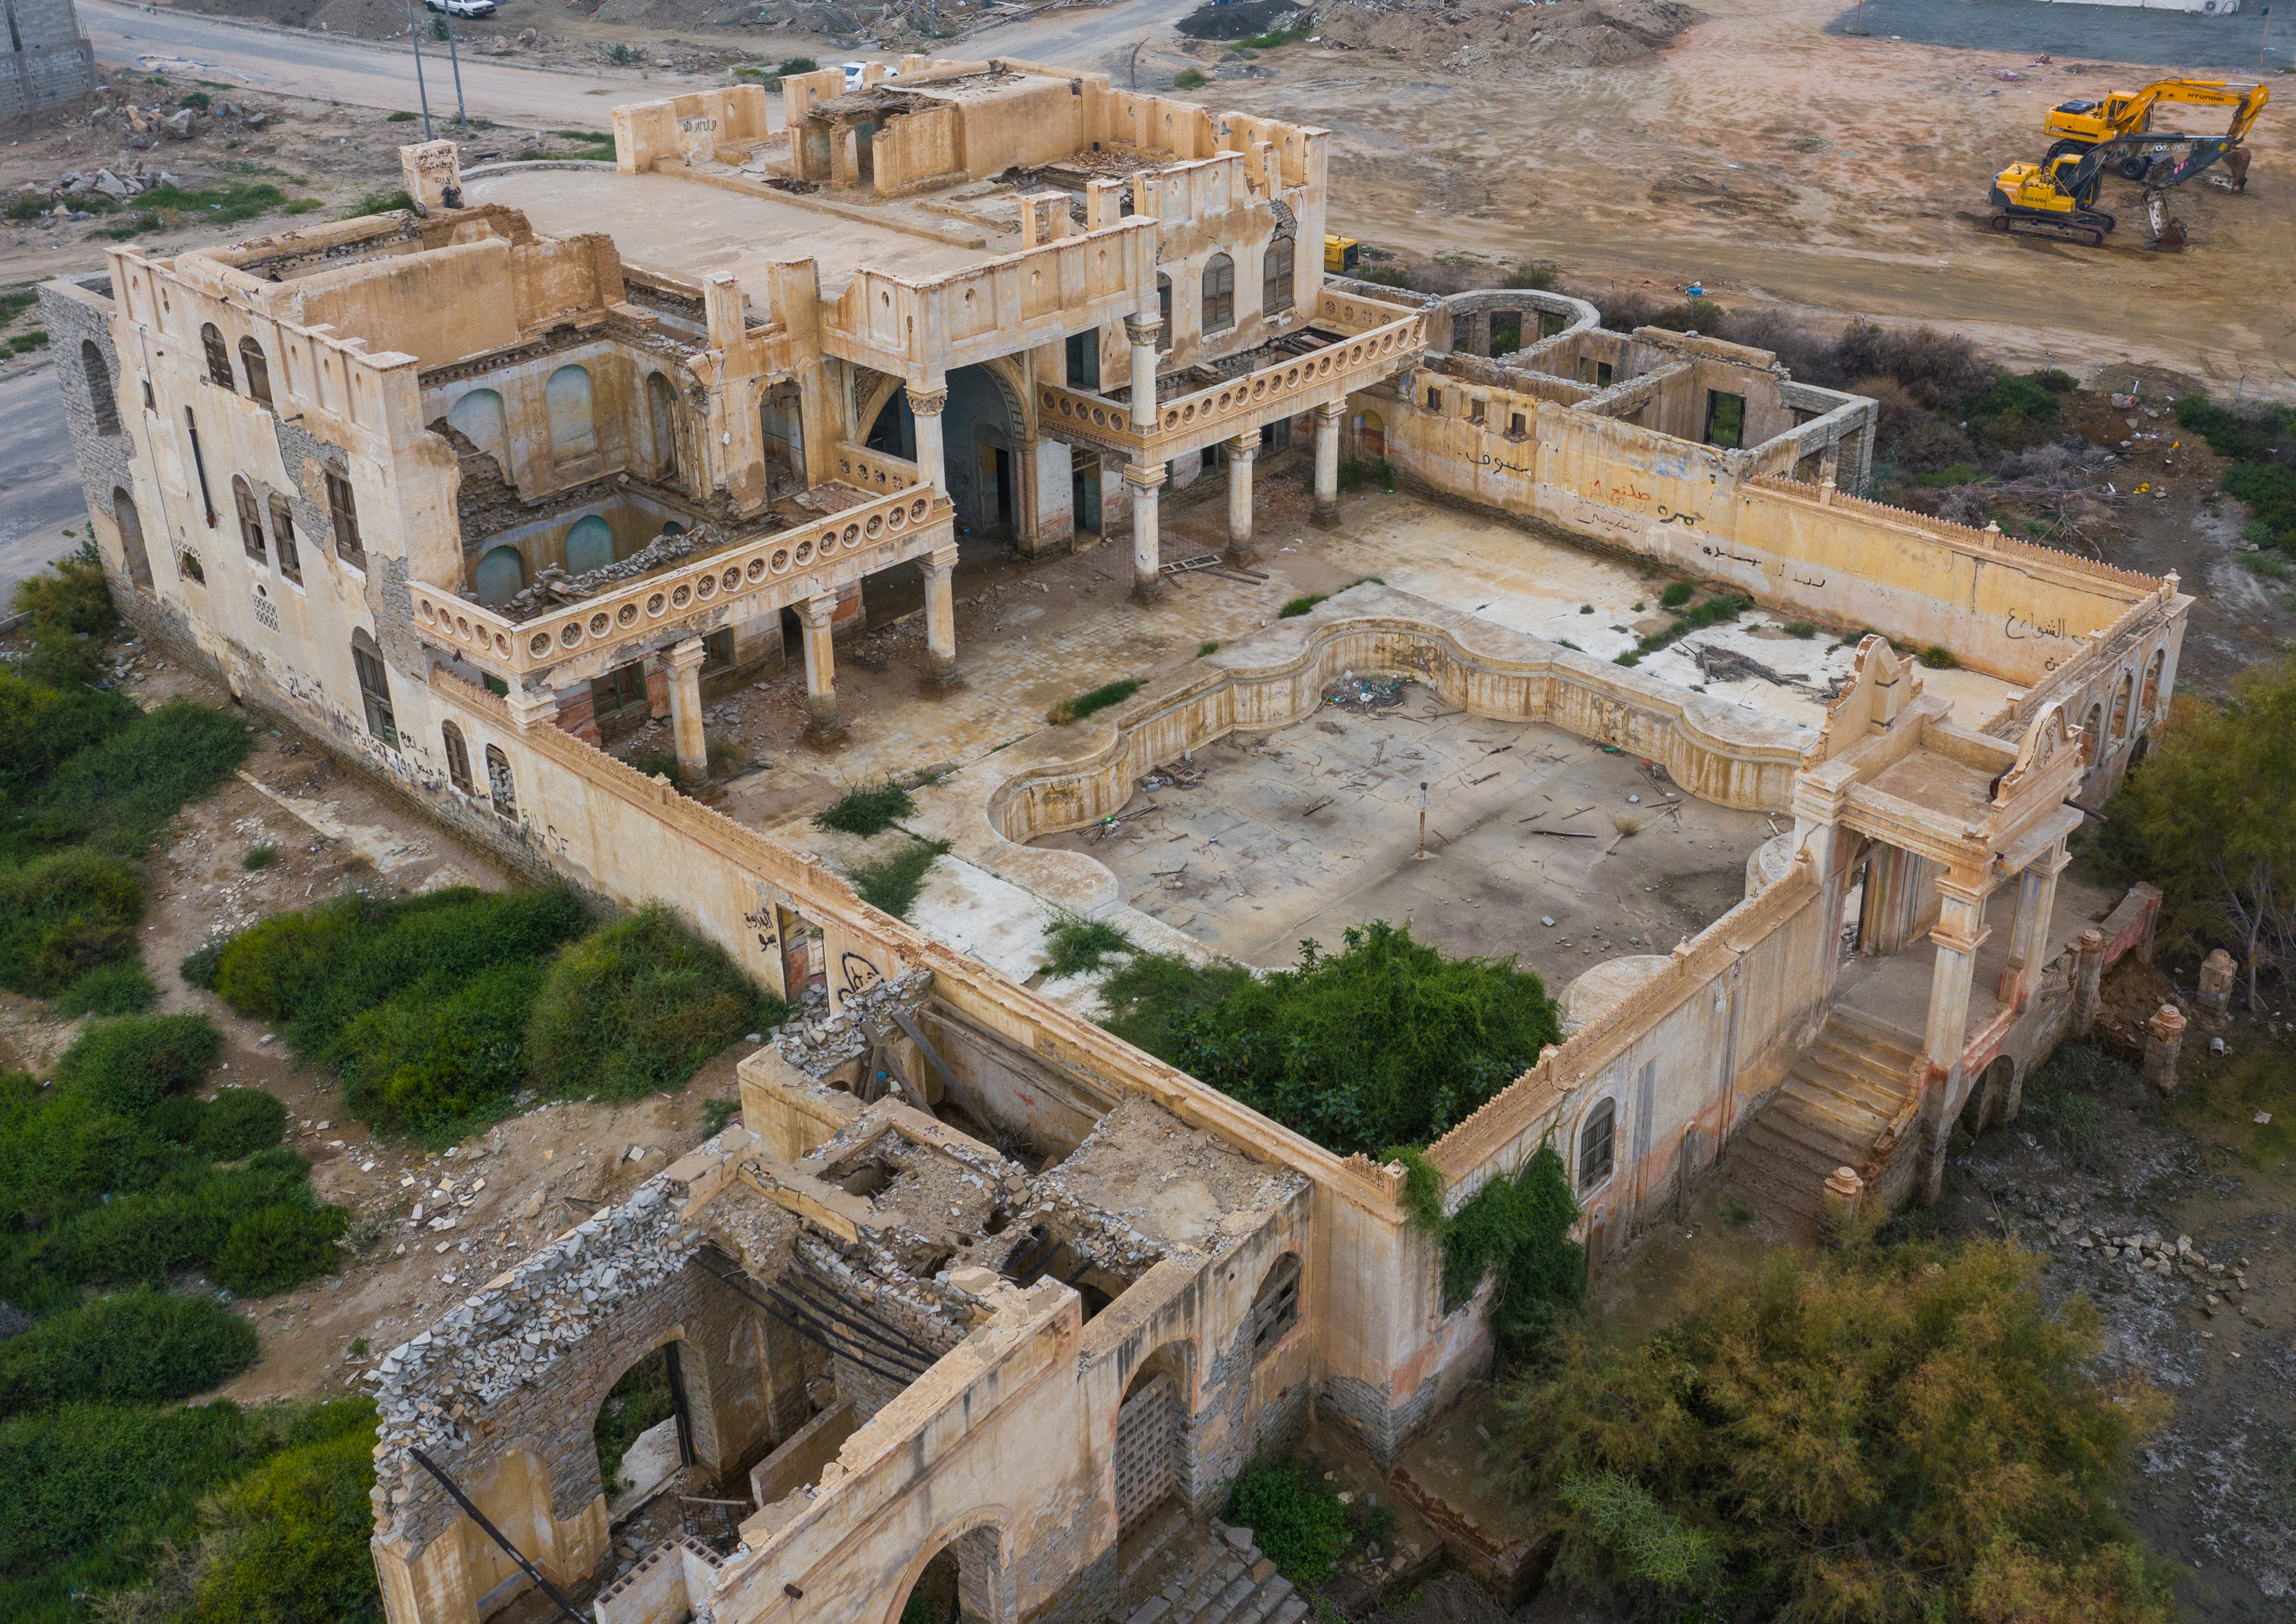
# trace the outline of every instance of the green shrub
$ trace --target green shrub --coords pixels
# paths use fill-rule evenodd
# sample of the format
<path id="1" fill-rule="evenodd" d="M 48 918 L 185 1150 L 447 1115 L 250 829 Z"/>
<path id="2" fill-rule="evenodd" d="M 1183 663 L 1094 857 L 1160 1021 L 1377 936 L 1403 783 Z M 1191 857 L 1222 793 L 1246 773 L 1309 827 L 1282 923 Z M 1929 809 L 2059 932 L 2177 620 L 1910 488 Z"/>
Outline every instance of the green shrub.
<path id="1" fill-rule="evenodd" d="M 118 959 L 82 972 L 54 997 L 58 1011 L 65 1016 L 130 1014 L 146 1010 L 158 999 L 158 989 L 139 960 Z"/>
<path id="2" fill-rule="evenodd" d="M 2276 463 L 2240 463 L 2226 470 L 2222 481 L 2225 491 L 2250 505 L 2255 521 L 2264 524 L 2279 545 L 2287 547 L 2296 544 L 2296 469 Z"/>
<path id="3" fill-rule="evenodd" d="M 215 1300 L 141 1289 L 60 1314 L 0 1344 L 0 1418 L 69 1403 L 135 1403 L 173 1401 L 208 1389 L 253 1366 L 260 1351 L 255 1326 Z"/>
<path id="4" fill-rule="evenodd" d="M 401 110 L 387 114 L 386 122 L 414 122 L 420 117 L 416 112 Z"/>
<path id="5" fill-rule="evenodd" d="M 1328 598 L 1329 594 L 1316 594 L 1294 597 L 1284 603 L 1279 611 L 1279 618 L 1296 618 L 1307 615 L 1318 604 Z"/>
<path id="6" fill-rule="evenodd" d="M 1175 89 L 1186 90 L 1199 88 L 1208 83 L 1206 75 L 1192 67 L 1181 70 L 1173 78 L 1172 85 Z"/>
<path id="7" fill-rule="evenodd" d="M 923 878 L 934 862 L 950 849 L 947 841 L 929 841 L 913 838 L 890 857 L 855 867 L 849 877 L 860 899 L 898 918 L 907 919 L 921 890 Z"/>
<path id="8" fill-rule="evenodd" d="M 14 869 L 0 869 L 0 986 L 38 997 L 57 995 L 90 970 L 136 953 L 135 926 L 142 918 L 145 902 L 140 882 L 127 864 L 81 847 L 36 858 Z"/>
<path id="9" fill-rule="evenodd" d="M 266 844 L 251 847 L 242 856 L 241 865 L 243 870 L 250 872 L 258 871 L 271 865 L 276 859 L 278 854 L 275 848 Z"/>
<path id="10" fill-rule="evenodd" d="M 1349 1544 L 1346 1507 L 1338 1499 L 1336 1491 L 1289 1462 L 1251 1462 L 1236 1476 L 1222 1516 L 1231 1525 L 1250 1528 L 1259 1548 L 1295 1586 L 1308 1588 L 1329 1580 Z"/>
<path id="11" fill-rule="evenodd" d="M 1726 593 L 1680 611 L 1664 630 L 1640 637 L 1632 653 L 1638 655 L 1654 652 L 1690 632 L 1733 621 L 1753 607 L 1751 598 L 1734 593 Z M 1616 663 L 1631 666 L 1639 660 L 1620 656 Z"/>
<path id="12" fill-rule="evenodd" d="M 1776 1257 L 1762 1278 L 1718 1282 L 1674 1323 L 1637 1341 L 1587 1328 L 1567 1338 L 1554 1362 L 1505 1389 L 1495 1461 L 1503 1488 L 1561 1538 L 1553 1575 L 1616 1616 L 1843 1619 L 1909 1624 L 1932 1620 L 2107 1620 L 2162 1624 L 2177 1616 L 2165 1573 L 2127 1527 L 2117 1506 L 2134 1446 L 2166 1412 L 2158 1392 L 2103 1365 L 2095 1311 L 2077 1294 L 2053 1317 L 2034 1286 L 2042 1259 L 2009 1245 L 1980 1243 L 1958 1250 L 1913 1244 Z"/>
<path id="13" fill-rule="evenodd" d="M 197 1086 L 219 1054 L 222 1038 L 206 1016 L 198 1014 L 144 1014 L 96 1022 L 88 1027 L 58 1061 L 53 1079 L 58 1089 L 82 1095 L 104 1110 L 132 1118 L 147 1111 L 161 1098 Z"/>
<path id="14" fill-rule="evenodd" d="M 247 1475 L 209 1505 L 193 1579 L 193 1618 L 200 1624 L 365 1624 L 383 1616 L 372 1552 L 373 1459 L 377 1429 L 371 1410 L 345 1405 L 340 1414 L 329 1418 L 321 1437 L 283 1450 Z"/>
<path id="15" fill-rule="evenodd" d="M 239 766 L 252 742 L 245 722 L 214 709 L 179 698 L 151 711 L 62 763 L 36 794 L 28 798 L 14 834 L 18 844 L 59 844 L 77 839 L 114 857 L 138 857 L 183 806 L 205 795 Z"/>
<path id="16" fill-rule="evenodd" d="M 12 596 L 15 611 L 28 615 L 36 628 L 73 636 L 94 636 L 111 631 L 117 624 L 99 554 L 91 540 L 72 554 L 52 562 L 53 574 L 36 574 L 18 582 Z"/>
<path id="17" fill-rule="evenodd" d="M 1918 657 L 1920 663 L 1926 668 L 1939 669 L 1949 669 L 1957 668 L 1958 661 L 1952 652 L 1941 645 L 1931 645 L 1922 651 Z"/>
<path id="18" fill-rule="evenodd" d="M 2054 422 L 2061 409 L 2054 391 L 2037 374 L 2002 377 L 1978 396 L 1970 406 L 1972 416 L 1981 418 L 2018 417 L 2035 422 Z"/>
<path id="19" fill-rule="evenodd" d="M 1920 488 L 1939 488 L 1972 483 L 1979 480 L 1980 474 L 1974 464 L 1966 461 L 1956 461 L 1940 468 L 1915 475 L 1913 483 Z"/>
<path id="20" fill-rule="evenodd" d="M 1142 685 L 1137 679 L 1125 678 L 1107 684 L 1055 705 L 1048 714 L 1048 720 L 1054 725 L 1066 725 L 1121 702 L 1138 692 Z"/>
<path id="21" fill-rule="evenodd" d="M 1694 595 L 1695 589 L 1692 583 L 1682 581 L 1676 581 L 1668 584 L 1661 592 L 1660 601 L 1662 606 L 1669 609 L 1678 608 L 1687 603 Z"/>
<path id="22" fill-rule="evenodd" d="M 1097 970 L 1108 956 L 1136 952 L 1135 945 L 1122 931 L 1104 922 L 1063 916 L 1047 934 L 1047 969 L 1055 977 L 1074 975 Z"/>
<path id="23" fill-rule="evenodd" d="M 2178 398 L 2173 412 L 2179 427 L 2201 433 L 2216 454 L 2235 463 L 2264 463 L 2271 460 L 2276 441 L 2290 427 L 2292 414 L 2287 407 L 2266 406 L 2239 412 L 2218 406 L 2203 394 L 2191 393 Z"/>
<path id="24" fill-rule="evenodd" d="M 1200 644 L 1198 658 L 1205 658 L 1216 652 L 1221 644 L 1216 640 L 1206 640 Z"/>
<path id="25" fill-rule="evenodd" d="M 1550 261 L 1520 262 L 1502 278 L 1500 285 L 1505 289 L 1554 291 L 1560 284 L 1560 267 Z"/>
<path id="26" fill-rule="evenodd" d="M 1447 1312 L 1465 1305 L 1488 1277 L 1494 1284 L 1487 1317 L 1504 1353 L 1518 1358 L 1542 1346 L 1566 1314 L 1582 1300 L 1586 1275 L 1584 1249 L 1568 1235 L 1579 1213 L 1564 1165 L 1551 1145 L 1543 1145 L 1512 1179 L 1498 1177 L 1485 1184 L 1458 1212 L 1435 1227 L 1443 1243 L 1442 1292 Z M 1407 1166 L 1423 1163 L 1430 1175 L 1435 1169 L 1413 1152 L 1403 1152 Z M 1423 1224 L 1430 1214 L 1422 1207 L 1417 1213 Z"/>
<path id="27" fill-rule="evenodd" d="M 525 1082 L 527 1029 L 548 970 L 532 961 L 491 966 L 463 978 L 425 978 L 403 993 L 353 1018 L 332 1046 L 348 1110 L 376 1130 L 410 1133 L 442 1145 L 465 1136 L 474 1119 L 497 1113 Z"/>
<path id="28" fill-rule="evenodd" d="M 1814 623 L 1805 620 L 1795 620 L 1785 623 L 1783 628 L 1789 636 L 1802 640 L 1808 640 L 1816 636 L 1817 627 Z"/>
<path id="29" fill-rule="evenodd" d="M 1378 285 L 1406 289 L 1411 286 L 1409 273 L 1406 267 L 1394 265 L 1376 265 L 1358 269 L 1358 279 Z"/>
<path id="30" fill-rule="evenodd" d="M 657 903 L 605 926 L 563 949 L 552 963 L 529 1018 L 526 1044 L 529 1076 L 549 1093 L 627 1099 L 652 1090 L 680 1090 L 701 1064 L 750 1029 L 764 1029 L 786 1019 L 787 1007 L 759 991 L 721 949 L 685 931 L 668 906 Z"/>
<path id="31" fill-rule="evenodd" d="M 864 837 L 873 836 L 892 826 L 897 820 L 913 815 L 916 808 L 908 791 L 890 780 L 879 786 L 849 790 L 813 820 L 817 827 Z"/>
<path id="32" fill-rule="evenodd" d="M 392 212 L 412 211 L 415 206 L 413 198 L 403 189 L 390 192 L 375 191 L 366 193 L 350 204 L 336 217 L 340 220 L 348 220 Z"/>
<path id="33" fill-rule="evenodd" d="M 786 76 L 818 71 L 818 64 L 816 59 L 804 56 L 794 56 L 783 60 L 779 63 L 776 70 L 780 75 Z"/>
<path id="34" fill-rule="evenodd" d="M 79 686 L 61 691 L 31 682 L 10 670 L 0 669 L 0 793 L 12 800 L 40 782 L 66 759 L 132 723 L 138 713 L 133 704 L 120 693 Z"/>
<path id="35" fill-rule="evenodd" d="M 246 1297 L 268 1295 L 338 1267 L 336 1240 L 343 1234 L 348 1217 L 340 1207 L 318 1207 L 283 1201 L 249 1213 L 232 1225 L 213 1268 L 217 1282 Z"/>
<path id="36" fill-rule="evenodd" d="M 1163 955 L 1138 954 L 1104 983 L 1111 1030 L 1341 1155 L 1397 1144 L 1430 1143 L 1513 1080 L 1559 1033 L 1554 1006 L 1538 978 L 1506 959 L 1450 958 L 1413 939 L 1409 928 L 1377 922 L 1348 930 L 1338 955 L 1305 942 L 1298 968 L 1256 979 L 1234 966 L 1197 967 Z"/>
<path id="37" fill-rule="evenodd" d="M 199 1113 L 190 1143 L 195 1152 L 208 1161 L 233 1161 L 280 1144 L 289 1114 L 283 1102 L 260 1088 L 239 1087 L 224 1089 Z"/>

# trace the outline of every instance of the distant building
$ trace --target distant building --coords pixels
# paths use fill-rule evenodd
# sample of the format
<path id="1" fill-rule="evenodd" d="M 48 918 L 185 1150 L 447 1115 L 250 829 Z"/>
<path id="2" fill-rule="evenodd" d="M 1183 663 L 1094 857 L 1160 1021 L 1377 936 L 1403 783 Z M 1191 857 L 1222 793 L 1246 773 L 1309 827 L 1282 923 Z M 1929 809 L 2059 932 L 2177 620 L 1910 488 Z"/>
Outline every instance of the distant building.
<path id="1" fill-rule="evenodd" d="M 63 106 L 91 92 L 98 84 L 92 45 L 79 29 L 70 0 L 0 0 L 7 21 L 7 54 L 0 60 L 0 122 Z"/>

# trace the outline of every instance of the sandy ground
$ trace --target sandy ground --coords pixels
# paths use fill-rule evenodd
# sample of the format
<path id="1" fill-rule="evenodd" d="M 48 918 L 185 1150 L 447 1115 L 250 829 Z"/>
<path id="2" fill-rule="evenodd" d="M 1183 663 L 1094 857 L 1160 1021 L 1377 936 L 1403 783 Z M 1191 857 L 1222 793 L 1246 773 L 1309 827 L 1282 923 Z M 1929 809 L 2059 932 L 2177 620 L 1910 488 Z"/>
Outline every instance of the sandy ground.
<path id="1" fill-rule="evenodd" d="M 600 1207 L 613 1203 L 703 1137 L 703 1100 L 734 1096 L 734 1066 L 745 1044 L 709 1062 L 685 1091 L 621 1105 L 554 1102 L 434 1155 L 402 1139 L 380 1139 L 342 1115 L 340 1094 L 330 1074 L 297 1064 L 266 1023 L 240 1016 L 176 974 L 179 960 L 214 935 L 353 888 L 399 896 L 463 883 L 502 890 L 504 874 L 308 743 L 265 731 L 239 777 L 180 814 L 151 856 L 144 955 L 167 1011 L 207 1013 L 226 1038 L 210 1087 L 260 1087 L 282 1098 L 291 1111 L 288 1143 L 311 1161 L 316 1195 L 390 1225 L 382 1243 L 332 1275 L 242 1307 L 263 1337 L 260 1362 L 219 1390 L 238 1398 L 325 1392 L 356 1379 L 365 1361 L 352 1351 L 361 1338 L 375 1356 L 437 1320 L 455 1300 Z M 0 993 L 0 1066 L 45 1071 L 80 1025 L 53 1021 L 38 1002 Z M 221 707 L 223 692 L 136 644 L 127 690 L 147 707 L 180 693 Z M 246 851 L 266 844 L 279 856 L 252 873 L 241 866 Z"/>

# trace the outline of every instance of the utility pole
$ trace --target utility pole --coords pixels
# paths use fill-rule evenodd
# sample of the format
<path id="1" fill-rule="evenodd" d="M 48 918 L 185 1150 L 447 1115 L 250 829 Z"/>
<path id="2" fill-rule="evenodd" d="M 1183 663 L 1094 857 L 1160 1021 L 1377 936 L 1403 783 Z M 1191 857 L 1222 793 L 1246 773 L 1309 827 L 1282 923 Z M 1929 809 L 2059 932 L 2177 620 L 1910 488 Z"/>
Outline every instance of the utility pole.
<path id="1" fill-rule="evenodd" d="M 2262 11 L 2264 24 L 2262 39 L 2260 45 L 2258 67 L 2260 73 L 2264 66 L 2264 58 L 2269 50 L 2269 36 L 2271 12 L 2270 6 L 2265 6 Z"/>
<path id="2" fill-rule="evenodd" d="M 1415 860 L 1423 860 L 1426 857 L 1425 845 L 1428 792 L 1430 786 L 1429 782 L 1421 782 L 1420 786 L 1419 824 L 1418 849 L 1415 855 Z"/>
<path id="3" fill-rule="evenodd" d="M 459 62 L 453 29 L 453 21 L 450 15 L 447 20 L 447 31 L 457 104 L 458 119 L 463 136 L 466 140 L 469 133 L 469 124 L 459 73 Z"/>
<path id="4" fill-rule="evenodd" d="M 427 99 L 427 90 L 422 71 L 419 39 L 419 20 L 413 0 L 408 0 L 408 6 L 410 43 L 413 48 L 426 143 L 434 137 Z"/>

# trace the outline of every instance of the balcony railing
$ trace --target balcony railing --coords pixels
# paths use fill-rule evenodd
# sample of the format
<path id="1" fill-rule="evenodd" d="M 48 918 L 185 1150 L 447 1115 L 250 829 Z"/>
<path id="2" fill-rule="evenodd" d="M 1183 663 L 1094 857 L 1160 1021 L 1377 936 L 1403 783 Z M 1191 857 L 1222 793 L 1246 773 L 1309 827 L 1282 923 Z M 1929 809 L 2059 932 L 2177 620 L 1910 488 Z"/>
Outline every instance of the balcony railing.
<path id="1" fill-rule="evenodd" d="M 727 596 L 800 583 L 807 575 L 862 563 L 858 555 L 889 542 L 911 539 L 951 515 L 951 504 L 928 488 L 911 488 L 848 508 L 802 526 L 723 547 L 705 557 L 626 583 L 521 623 L 431 586 L 417 584 L 414 595 L 419 628 L 464 651 L 484 667 L 506 675 L 541 669 L 599 644 L 650 636 L 722 606 Z"/>
<path id="2" fill-rule="evenodd" d="M 1157 426 L 1144 435 L 1134 428 L 1126 403 L 1051 384 L 1039 388 L 1040 419 L 1044 426 L 1124 451 L 1137 462 L 1154 462 L 1336 399 L 1395 371 L 1424 349 L 1426 316 L 1414 311 L 1363 331 L 1308 354 L 1296 356 L 1160 404 Z M 1358 309 L 1366 302 L 1349 300 L 1345 303 Z"/>

